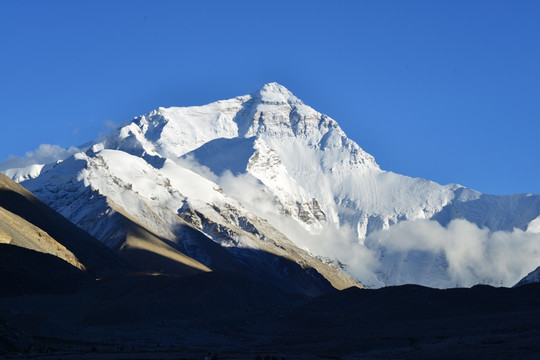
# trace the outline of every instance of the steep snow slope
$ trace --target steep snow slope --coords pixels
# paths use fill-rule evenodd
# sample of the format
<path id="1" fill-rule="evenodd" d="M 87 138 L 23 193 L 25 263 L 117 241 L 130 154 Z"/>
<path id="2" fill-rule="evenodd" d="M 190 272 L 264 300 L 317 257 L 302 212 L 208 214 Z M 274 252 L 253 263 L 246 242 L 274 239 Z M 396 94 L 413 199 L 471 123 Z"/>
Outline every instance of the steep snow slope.
<path id="1" fill-rule="evenodd" d="M 21 182 L 33 178 L 37 177 L 42 171 L 45 165 L 46 164 L 34 164 L 21 168 L 7 169 L 4 174 L 11 178 L 17 182 Z"/>
<path id="2" fill-rule="evenodd" d="M 119 248 L 125 240 L 125 233 L 115 234 L 118 228 L 112 203 L 140 225 L 211 268 L 210 257 L 195 249 L 197 242 L 177 229 L 189 228 L 228 249 L 228 253 L 246 260 L 254 250 L 272 253 L 302 265 L 306 261 L 330 280 L 341 268 L 372 286 L 391 285 L 405 281 L 444 287 L 455 280 L 448 275 L 452 265 L 449 253 L 413 252 L 403 249 L 390 254 L 379 233 L 401 222 L 432 219 L 445 226 L 455 219 L 463 219 L 491 231 L 526 230 L 540 214 L 540 195 L 490 196 L 454 184 L 443 186 L 424 179 L 407 177 L 380 169 L 373 158 L 347 137 L 336 121 L 306 105 L 280 84 L 269 83 L 253 94 L 195 107 L 160 108 L 121 126 L 103 140 L 94 141 L 85 153 L 79 153 L 59 164 L 46 166 L 37 178 L 22 183 L 77 224 L 90 231 L 110 247 Z M 499 284 L 501 280 L 472 274 L 475 281 Z M 21 171 L 10 170 L 22 179 L 32 176 Z M 351 283 L 341 279 L 341 286 Z M 85 200 L 74 201 L 75 195 Z"/>

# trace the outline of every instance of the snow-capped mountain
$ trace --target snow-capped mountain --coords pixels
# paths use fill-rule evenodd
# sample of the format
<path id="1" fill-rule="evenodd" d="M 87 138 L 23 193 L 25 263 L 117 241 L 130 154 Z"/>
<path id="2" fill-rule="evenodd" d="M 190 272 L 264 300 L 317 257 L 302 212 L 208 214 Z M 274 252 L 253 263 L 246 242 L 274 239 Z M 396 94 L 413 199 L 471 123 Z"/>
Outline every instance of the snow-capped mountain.
<path id="1" fill-rule="evenodd" d="M 123 125 L 103 139 L 97 140 L 62 162 L 40 166 L 5 171 L 59 212 L 109 246 L 126 255 L 134 249 L 152 249 L 153 253 L 171 260 L 186 256 L 202 267 L 254 272 L 259 276 L 269 276 L 276 284 L 293 274 L 301 279 L 322 275 L 339 289 L 355 283 L 347 274 L 369 286 L 415 283 L 438 287 L 465 286 L 481 283 L 512 285 L 540 263 L 539 257 L 503 276 L 489 267 L 462 272 L 461 258 L 453 255 L 463 244 L 453 246 L 449 231 L 464 229 L 495 234 L 497 239 L 507 233 L 533 240 L 539 237 L 532 224 L 540 215 L 540 196 L 527 194 L 506 196 L 487 195 L 453 184 L 444 186 L 424 179 L 407 177 L 380 169 L 373 157 L 348 138 L 335 120 L 312 109 L 279 84 L 270 82 L 253 94 L 215 102 L 204 106 L 160 108 Z M 397 241 L 403 233 L 421 239 L 407 228 L 412 223 L 415 228 L 438 232 L 451 240 L 430 245 L 409 240 Z M 540 249 L 533 245 L 532 257 Z M 493 249 L 483 243 L 487 254 Z"/>

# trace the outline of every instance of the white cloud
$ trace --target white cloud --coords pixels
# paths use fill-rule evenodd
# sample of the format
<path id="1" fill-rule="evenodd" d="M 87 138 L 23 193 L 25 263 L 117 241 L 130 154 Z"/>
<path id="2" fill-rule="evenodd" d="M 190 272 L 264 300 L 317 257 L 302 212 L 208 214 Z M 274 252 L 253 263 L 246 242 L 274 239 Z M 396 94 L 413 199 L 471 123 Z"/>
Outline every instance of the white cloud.
<path id="1" fill-rule="evenodd" d="M 424 280 L 424 285 L 440 287 L 471 286 L 481 283 L 497 286 L 512 286 L 528 273 L 540 265 L 540 235 L 515 229 L 511 232 L 503 231 L 491 232 L 465 220 L 453 220 L 446 228 L 434 221 L 427 220 L 405 221 L 384 230 L 371 234 L 366 240 L 365 245 L 378 251 L 379 259 L 379 271 L 389 274 L 389 281 L 395 283 L 418 283 Z M 431 274 L 426 274 L 418 265 L 424 265 Z M 437 276 L 436 269 L 446 271 L 442 276 Z"/>
<path id="2" fill-rule="evenodd" d="M 177 164 L 186 168 L 202 176 L 211 181 L 218 183 L 219 177 L 216 175 L 207 167 L 198 163 L 194 158 L 193 155 L 190 154 L 183 157 L 174 160 Z"/>
<path id="3" fill-rule="evenodd" d="M 81 151 L 76 147 L 70 147 L 68 150 L 57 145 L 45 144 L 41 144 L 37 150 L 26 152 L 25 157 L 20 157 L 11 155 L 8 159 L 0 163 L 0 170 L 4 171 L 5 169 L 21 168 L 36 164 L 46 164 L 58 161 L 59 160 L 63 160 L 75 153 Z"/>

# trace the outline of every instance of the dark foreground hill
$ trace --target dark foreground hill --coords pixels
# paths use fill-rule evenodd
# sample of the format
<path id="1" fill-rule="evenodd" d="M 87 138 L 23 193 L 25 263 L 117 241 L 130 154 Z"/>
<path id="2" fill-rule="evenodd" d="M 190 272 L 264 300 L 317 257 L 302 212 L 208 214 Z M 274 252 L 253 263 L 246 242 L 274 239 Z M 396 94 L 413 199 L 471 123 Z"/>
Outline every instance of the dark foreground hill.
<path id="1" fill-rule="evenodd" d="M 83 270 L 92 276 L 102 276 L 121 271 L 127 271 L 127 267 L 121 261 L 112 251 L 86 232 L 82 230 L 45 204 L 30 192 L 0 172 L 0 244 L 7 244 L 2 250 L 4 259 L 8 251 L 14 256 L 19 253 L 23 258 L 22 263 L 31 263 L 30 257 L 35 258 L 37 263 L 44 261 L 50 264 L 55 261 L 39 254 L 34 254 L 30 251 L 25 252 L 21 250 L 8 248 L 11 246 L 33 250 L 45 254 L 49 254 L 72 265 L 76 269 Z M 65 269 L 68 273 L 75 271 L 59 264 L 55 270 Z M 36 281 L 45 279 L 45 275 L 36 273 Z M 11 282 L 19 281 L 17 277 L 12 277 Z M 33 266 L 37 269 L 49 270 L 42 267 Z M 54 281 L 54 276 L 47 281 Z M 7 269 L 5 265 L 1 274 Z M 12 260 L 15 266 L 18 261 Z M 26 275 L 30 275 L 30 271 Z"/>
<path id="2" fill-rule="evenodd" d="M 233 273 L 210 272 L 188 277 L 181 277 L 152 274 L 121 275 L 92 283 L 72 294 L 38 295 L 0 299 L 0 315 L 11 329 L 15 328 L 26 337 L 10 349 L 19 351 L 27 343 L 27 350 L 44 359 L 201 359 L 208 351 L 218 353 L 221 359 L 255 359 L 266 355 L 289 359 L 451 359 L 474 358 L 482 359 L 537 358 L 540 351 L 540 344 L 537 340 L 540 335 L 540 286 L 534 284 L 513 289 L 478 286 L 468 289 L 437 290 L 418 286 L 404 286 L 370 290 L 350 289 L 314 298 L 292 295 L 254 279 Z M 13 352 L 8 357 L 17 357 Z"/>
<path id="3" fill-rule="evenodd" d="M 7 296 L 16 296 L 40 293 L 48 294 L 55 293 L 71 293 L 75 291 L 85 283 L 94 279 L 89 273 L 75 267 L 61 259 L 50 254 L 43 253 L 17 246 L 5 244 L 0 244 L 0 297 Z"/>

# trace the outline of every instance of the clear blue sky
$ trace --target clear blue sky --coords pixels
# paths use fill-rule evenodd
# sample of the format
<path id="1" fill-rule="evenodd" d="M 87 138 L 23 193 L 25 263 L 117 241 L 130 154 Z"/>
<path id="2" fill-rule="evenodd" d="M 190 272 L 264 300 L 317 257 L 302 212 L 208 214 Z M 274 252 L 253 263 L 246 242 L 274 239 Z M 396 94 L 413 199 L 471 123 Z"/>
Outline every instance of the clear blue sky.
<path id="1" fill-rule="evenodd" d="M 350 138 L 373 155 L 383 169 L 445 183 L 455 182 L 483 192 L 501 194 L 540 191 L 540 1 L 399 1 L 214 1 L 64 1 L 4 1 L 0 3 L 0 107 L 2 119 L 0 137 L 0 162 L 10 155 L 21 156 L 44 143 L 66 147 L 87 142 L 108 129 L 107 124 L 117 124 L 159 107 L 196 105 L 253 92 L 268 82 L 276 81 L 287 87 L 307 104 L 337 120 Z"/>

